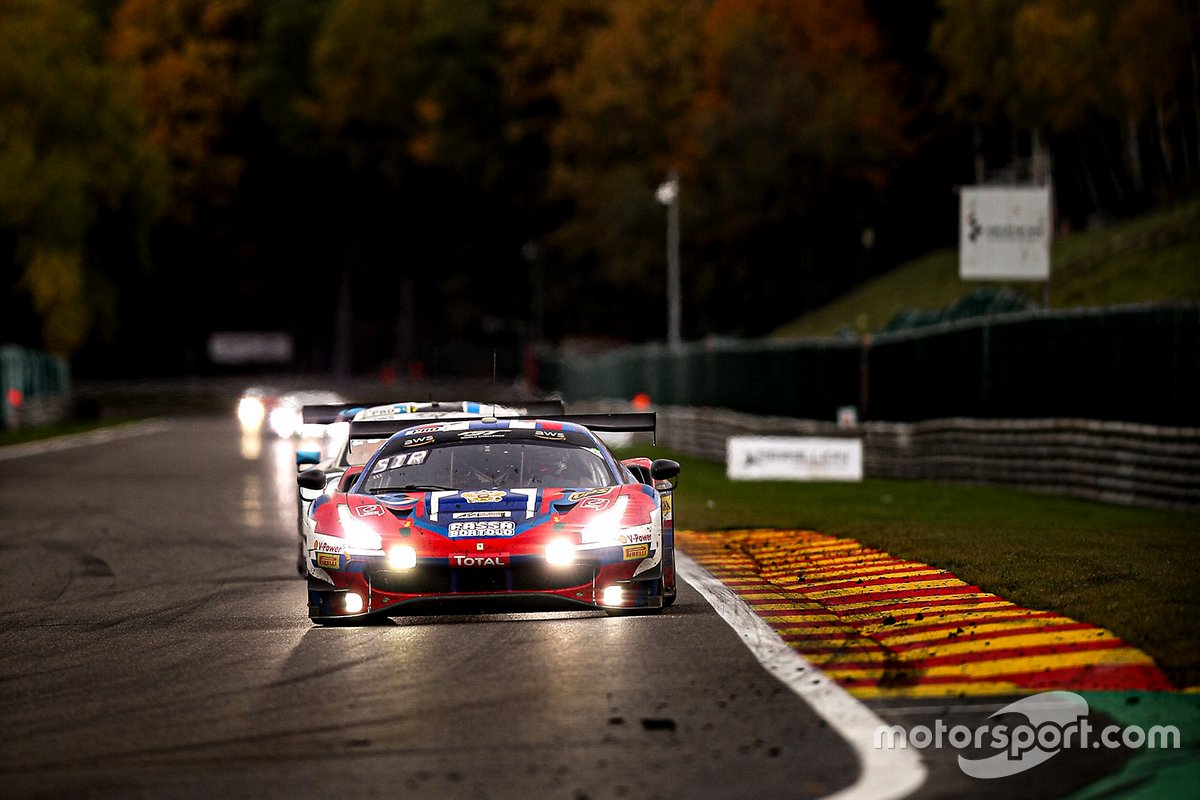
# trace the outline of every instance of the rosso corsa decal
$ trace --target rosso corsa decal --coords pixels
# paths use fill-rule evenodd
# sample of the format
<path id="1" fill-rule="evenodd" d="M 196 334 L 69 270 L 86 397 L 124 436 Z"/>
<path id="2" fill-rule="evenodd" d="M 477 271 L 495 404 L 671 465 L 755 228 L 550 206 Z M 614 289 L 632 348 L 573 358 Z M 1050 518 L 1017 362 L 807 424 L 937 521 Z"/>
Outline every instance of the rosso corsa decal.
<path id="1" fill-rule="evenodd" d="M 384 515 L 384 510 L 382 506 L 375 504 L 358 506 L 355 510 L 355 514 L 359 517 L 380 517 Z"/>
<path id="2" fill-rule="evenodd" d="M 509 565 L 509 553 L 492 553 L 484 555 L 453 554 L 449 556 L 449 564 L 453 567 L 482 567 L 505 566 Z"/>
<path id="3" fill-rule="evenodd" d="M 481 490 L 479 491 L 463 492 L 460 496 L 469 503 L 473 504 L 478 503 L 494 503 L 502 501 L 505 496 L 505 492 L 493 490 Z"/>
<path id="4" fill-rule="evenodd" d="M 623 559 L 628 560 L 643 559 L 649 556 L 649 544 L 637 544 L 623 547 Z"/>

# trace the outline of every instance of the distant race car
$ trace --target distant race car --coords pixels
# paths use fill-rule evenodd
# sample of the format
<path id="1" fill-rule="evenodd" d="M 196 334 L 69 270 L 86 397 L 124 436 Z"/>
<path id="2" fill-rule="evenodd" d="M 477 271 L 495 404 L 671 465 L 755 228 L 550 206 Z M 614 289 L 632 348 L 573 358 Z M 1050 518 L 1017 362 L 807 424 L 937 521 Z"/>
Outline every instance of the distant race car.
<path id="1" fill-rule="evenodd" d="M 321 490 L 299 489 L 298 508 L 299 553 L 297 559 L 297 570 L 301 576 L 309 575 L 312 565 L 309 555 L 314 541 L 314 521 L 308 513 L 310 503 L 320 495 L 333 492 L 345 471 L 351 467 L 365 465 L 387 438 L 376 433 L 368 436 L 351 438 L 349 432 L 354 423 L 365 423 L 394 424 L 395 429 L 451 417 L 456 418 L 494 416 L 510 417 L 531 414 L 562 414 L 562 401 L 525 401 L 508 404 L 481 403 L 473 401 L 403 401 L 376 405 L 344 403 L 305 406 L 300 416 L 304 425 L 325 426 L 320 450 L 298 450 L 296 456 L 297 466 L 314 465 L 325 474 L 326 484 Z"/>
<path id="2" fill-rule="evenodd" d="M 282 392 L 265 386 L 252 386 L 243 391 L 239 399 L 237 415 L 244 431 L 251 433 L 265 430 L 280 438 L 320 438 L 323 433 L 323 425 L 303 422 L 302 407 L 318 404 L 339 404 L 344 402 L 344 398 L 336 392 L 325 390 L 303 390 Z"/>
<path id="3" fill-rule="evenodd" d="M 331 494 L 323 494 L 310 505 L 314 534 L 309 552 L 308 612 L 315 624 L 345 623 L 410 613 L 417 609 L 460 610 L 530 608 L 601 609 L 611 614 L 661 611 L 676 599 L 672 494 L 678 482 L 679 466 L 674 460 L 637 458 L 618 462 L 593 431 L 654 431 L 654 413 L 447 420 L 407 427 L 368 421 L 352 423 L 350 437 L 391 433 L 364 466 L 350 466 Z M 297 477 L 300 487 L 323 491 L 327 479 L 322 470 L 312 469 Z"/>

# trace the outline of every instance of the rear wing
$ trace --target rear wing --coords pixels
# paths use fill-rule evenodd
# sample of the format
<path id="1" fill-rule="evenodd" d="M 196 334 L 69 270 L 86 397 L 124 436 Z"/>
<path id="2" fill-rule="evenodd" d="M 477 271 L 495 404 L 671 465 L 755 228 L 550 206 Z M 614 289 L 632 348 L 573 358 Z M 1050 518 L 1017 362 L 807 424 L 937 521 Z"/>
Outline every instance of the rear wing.
<path id="1" fill-rule="evenodd" d="M 530 421 L 538 420 L 574 423 L 594 431 L 609 432 L 651 432 L 656 445 L 656 412 L 626 412 L 618 413 L 523 415 L 518 416 L 502 415 L 495 419 Z M 478 416 L 433 416 L 424 418 L 419 415 L 414 415 L 408 419 L 383 421 L 371 420 L 351 422 L 349 435 L 350 439 L 384 439 L 409 428 L 430 423 L 457 422 L 478 422 L 482 418 Z"/>
<path id="2" fill-rule="evenodd" d="M 330 424 L 338 421 L 339 415 L 346 411 L 392 405 L 401 407 L 410 403 L 392 401 L 371 403 L 362 402 L 326 405 L 307 405 L 302 407 L 302 421 L 306 424 Z M 565 409 L 562 400 L 550 400 L 548 401 L 524 401 L 479 403 L 480 406 L 501 407 L 520 410 L 523 414 L 538 415 L 564 414 Z M 453 413 L 464 414 L 463 401 L 446 401 L 422 402 L 413 401 L 410 405 L 421 406 L 410 419 L 427 422 L 432 420 L 418 415 L 437 413 Z M 409 426 L 405 420 L 405 427 Z"/>

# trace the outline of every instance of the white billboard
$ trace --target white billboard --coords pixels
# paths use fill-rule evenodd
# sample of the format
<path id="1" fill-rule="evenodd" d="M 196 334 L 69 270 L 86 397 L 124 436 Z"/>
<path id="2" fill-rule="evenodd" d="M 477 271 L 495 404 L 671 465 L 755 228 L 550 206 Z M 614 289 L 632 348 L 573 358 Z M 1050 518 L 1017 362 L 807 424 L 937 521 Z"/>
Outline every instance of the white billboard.
<path id="1" fill-rule="evenodd" d="M 208 353 L 210 361 L 215 364 L 230 365 L 265 364 L 281 364 L 290 362 L 293 357 L 293 341 L 290 334 L 282 332 L 213 332 L 208 338 Z"/>
<path id="2" fill-rule="evenodd" d="M 744 437 L 730 437 L 727 441 L 727 476 L 733 480 L 821 480 L 860 481 L 863 477 L 863 448 L 861 439 L 809 437 Z"/>
<path id="3" fill-rule="evenodd" d="M 963 187 L 960 196 L 960 277 L 965 280 L 1022 280 L 1045 281 L 1049 280 L 1051 229 L 1050 191 L 1048 187 Z"/>

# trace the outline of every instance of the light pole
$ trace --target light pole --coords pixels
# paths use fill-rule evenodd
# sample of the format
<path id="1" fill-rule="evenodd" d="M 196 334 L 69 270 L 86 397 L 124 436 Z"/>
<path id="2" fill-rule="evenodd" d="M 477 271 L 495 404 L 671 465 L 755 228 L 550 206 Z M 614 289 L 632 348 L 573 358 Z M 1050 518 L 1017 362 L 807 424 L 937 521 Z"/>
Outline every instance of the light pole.
<path id="1" fill-rule="evenodd" d="M 666 181 L 659 186 L 655 195 L 657 201 L 668 208 L 667 254 L 668 348 L 673 351 L 679 350 L 681 343 L 681 285 L 679 251 L 679 194 L 678 175 L 675 170 L 671 170 Z"/>

